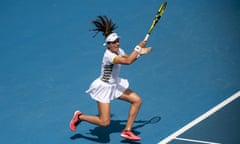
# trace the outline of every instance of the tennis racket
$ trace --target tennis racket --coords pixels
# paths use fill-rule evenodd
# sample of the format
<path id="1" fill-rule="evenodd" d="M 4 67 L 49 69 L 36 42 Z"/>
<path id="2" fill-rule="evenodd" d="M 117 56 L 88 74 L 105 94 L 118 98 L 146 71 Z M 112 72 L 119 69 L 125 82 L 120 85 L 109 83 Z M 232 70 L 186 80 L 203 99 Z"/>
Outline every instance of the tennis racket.
<path id="1" fill-rule="evenodd" d="M 147 41 L 151 33 L 160 19 L 164 12 L 167 5 L 167 2 L 163 2 L 158 10 L 152 23 L 144 39 L 144 41 Z"/>

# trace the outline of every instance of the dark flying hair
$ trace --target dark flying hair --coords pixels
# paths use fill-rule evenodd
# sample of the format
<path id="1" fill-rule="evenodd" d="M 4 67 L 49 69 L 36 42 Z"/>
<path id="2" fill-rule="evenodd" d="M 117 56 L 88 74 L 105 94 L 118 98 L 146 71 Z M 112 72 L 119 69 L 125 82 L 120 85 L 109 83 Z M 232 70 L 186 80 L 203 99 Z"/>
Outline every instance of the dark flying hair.
<path id="1" fill-rule="evenodd" d="M 92 37 L 95 37 L 99 32 L 103 32 L 102 33 L 105 38 L 110 34 L 114 32 L 113 31 L 117 28 L 116 24 L 113 23 L 111 19 L 106 16 L 97 16 L 97 19 L 92 21 L 92 22 L 95 26 L 97 28 L 95 28 L 90 31 L 94 31 L 96 32 L 94 36 Z"/>

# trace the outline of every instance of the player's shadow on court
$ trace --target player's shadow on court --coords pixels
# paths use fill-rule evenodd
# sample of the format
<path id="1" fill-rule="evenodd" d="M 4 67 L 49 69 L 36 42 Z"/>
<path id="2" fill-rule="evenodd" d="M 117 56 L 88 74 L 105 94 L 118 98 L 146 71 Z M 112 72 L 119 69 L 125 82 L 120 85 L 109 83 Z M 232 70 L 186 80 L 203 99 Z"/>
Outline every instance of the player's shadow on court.
<path id="1" fill-rule="evenodd" d="M 84 135 L 79 133 L 72 136 L 69 138 L 73 140 L 82 138 L 85 139 L 96 142 L 101 143 L 106 143 L 110 142 L 110 134 L 113 133 L 119 133 L 120 136 L 121 131 L 125 128 L 126 120 L 111 120 L 111 122 L 109 126 L 103 127 L 98 126 L 93 129 L 90 129 L 88 134 L 86 135 Z M 135 124 L 135 126 L 133 128 L 134 133 L 137 135 L 141 134 L 140 133 L 137 129 L 143 127 L 148 124 L 154 124 L 158 123 L 161 119 L 161 117 L 159 116 L 155 116 L 148 120 L 139 120 L 134 122 Z M 133 144 L 140 144 L 140 142 L 135 142 L 127 140 L 123 140 L 120 142 L 124 143 Z M 89 136 L 89 134 L 91 135 L 93 136 Z"/>

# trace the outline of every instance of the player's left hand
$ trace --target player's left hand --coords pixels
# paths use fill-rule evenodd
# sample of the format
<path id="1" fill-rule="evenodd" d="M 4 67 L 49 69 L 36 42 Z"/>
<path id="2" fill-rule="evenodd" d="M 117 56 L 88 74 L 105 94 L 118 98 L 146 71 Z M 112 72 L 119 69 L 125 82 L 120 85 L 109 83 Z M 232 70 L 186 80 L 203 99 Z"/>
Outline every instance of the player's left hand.
<path id="1" fill-rule="evenodd" d="M 140 52 L 140 55 L 142 55 L 150 53 L 152 51 L 152 47 L 148 47 L 146 48 L 142 48 Z"/>

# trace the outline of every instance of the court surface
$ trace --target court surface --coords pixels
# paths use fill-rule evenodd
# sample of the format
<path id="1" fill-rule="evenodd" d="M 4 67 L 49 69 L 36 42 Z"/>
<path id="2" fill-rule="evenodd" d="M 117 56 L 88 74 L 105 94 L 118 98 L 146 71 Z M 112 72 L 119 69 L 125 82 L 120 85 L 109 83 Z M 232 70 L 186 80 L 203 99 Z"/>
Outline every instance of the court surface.
<path id="1" fill-rule="evenodd" d="M 170 144 L 183 144 L 205 142 L 229 144 L 238 144 L 240 140 L 236 135 L 239 131 L 239 97 L 216 111 L 207 118 L 203 119 L 175 137 L 170 136 L 184 127 L 227 99 L 235 95 L 239 96 L 240 84 L 240 0 L 199 0 L 195 1 L 185 0 L 169 0 L 166 11 L 151 35 L 148 45 L 153 47 L 152 53 L 141 57 L 132 65 L 122 67 L 121 76 L 128 79 L 130 83 L 130 88 L 137 92 L 143 99 L 143 104 L 135 123 L 134 130 L 143 139 L 138 142 L 131 142 L 121 138 L 120 133 L 125 125 L 128 113 L 129 105 L 124 102 L 116 100 L 111 103 L 111 111 L 112 117 L 111 124 L 107 127 L 100 127 L 82 122 L 75 133 L 69 130 L 69 122 L 74 111 L 78 109 L 87 114 L 96 115 L 97 111 L 96 102 L 91 99 L 85 92 L 92 81 L 99 76 L 102 55 L 105 49 L 103 45 L 104 40 L 101 34 L 93 38 L 94 33 L 88 31 L 92 28 L 91 21 L 99 15 L 108 15 L 119 27 L 116 31 L 121 37 L 121 46 L 126 52 L 130 53 L 138 42 L 143 39 L 153 19 L 155 12 L 163 1 L 157 0 L 147 0 L 115 1 L 105 0 L 101 1 L 93 0 L 84 1 L 76 0 L 43 0 L 39 1 L 33 0 L 9 0 L 0 2 L 0 102 L 0 143 L 19 144 L 67 144 L 119 143 L 130 144 L 152 144 L 159 143 L 169 137 L 173 138 Z M 153 118 L 159 118 L 154 122 L 149 122 Z"/>

